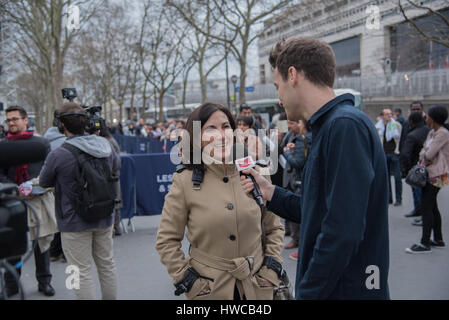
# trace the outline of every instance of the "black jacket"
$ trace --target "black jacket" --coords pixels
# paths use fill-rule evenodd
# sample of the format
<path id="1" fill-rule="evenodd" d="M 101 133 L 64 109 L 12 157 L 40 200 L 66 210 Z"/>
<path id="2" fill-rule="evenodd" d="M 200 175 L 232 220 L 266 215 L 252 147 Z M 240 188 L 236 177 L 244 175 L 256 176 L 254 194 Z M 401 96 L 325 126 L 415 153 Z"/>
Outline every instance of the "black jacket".
<path id="1" fill-rule="evenodd" d="M 414 127 L 410 127 L 408 133 L 405 137 L 403 143 L 401 152 L 400 157 L 402 172 L 403 176 L 407 174 L 412 167 L 418 162 L 419 158 L 419 154 L 427 137 L 430 128 L 423 122 Z"/>
<path id="2" fill-rule="evenodd" d="M 385 154 L 376 130 L 372 122 L 365 114 L 354 107 L 354 97 L 349 93 L 337 97 L 320 108 L 309 120 L 312 130 L 313 143 L 304 168 L 301 194 L 295 194 L 276 186 L 272 199 L 267 204 L 267 208 L 281 217 L 301 224 L 300 233 L 299 255 L 295 285 L 296 299 L 389 299 L 388 277 L 389 265 L 388 197 L 388 174 Z M 376 279 L 377 285 L 373 288 L 372 279 Z"/>

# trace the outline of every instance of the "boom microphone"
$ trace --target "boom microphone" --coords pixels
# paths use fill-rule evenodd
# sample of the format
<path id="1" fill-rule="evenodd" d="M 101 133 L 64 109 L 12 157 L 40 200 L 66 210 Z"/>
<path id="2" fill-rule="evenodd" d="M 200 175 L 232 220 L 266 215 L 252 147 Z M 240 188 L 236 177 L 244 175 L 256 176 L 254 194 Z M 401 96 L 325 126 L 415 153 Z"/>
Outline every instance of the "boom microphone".
<path id="1" fill-rule="evenodd" d="M 44 161 L 46 157 L 47 151 L 46 145 L 40 142 L 30 141 L 15 141 L 13 142 L 0 142 L 0 168 L 5 168 L 7 167 Z"/>

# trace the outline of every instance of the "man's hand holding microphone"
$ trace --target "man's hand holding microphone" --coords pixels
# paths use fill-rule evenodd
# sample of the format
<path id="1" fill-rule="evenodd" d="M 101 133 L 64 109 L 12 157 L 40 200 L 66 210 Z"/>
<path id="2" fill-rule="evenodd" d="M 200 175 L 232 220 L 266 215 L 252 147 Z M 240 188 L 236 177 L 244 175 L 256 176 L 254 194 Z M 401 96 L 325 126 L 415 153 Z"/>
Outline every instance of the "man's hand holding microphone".
<path id="1" fill-rule="evenodd" d="M 252 175 L 260 190 L 263 199 L 267 201 L 271 200 L 273 196 L 275 188 L 269 181 L 262 176 L 254 169 L 251 168 L 243 171 L 242 172 L 244 175 L 241 175 L 240 180 L 241 185 L 244 191 L 248 197 L 252 197 L 252 192 L 254 188 L 253 180 L 245 176 L 246 175 Z"/>

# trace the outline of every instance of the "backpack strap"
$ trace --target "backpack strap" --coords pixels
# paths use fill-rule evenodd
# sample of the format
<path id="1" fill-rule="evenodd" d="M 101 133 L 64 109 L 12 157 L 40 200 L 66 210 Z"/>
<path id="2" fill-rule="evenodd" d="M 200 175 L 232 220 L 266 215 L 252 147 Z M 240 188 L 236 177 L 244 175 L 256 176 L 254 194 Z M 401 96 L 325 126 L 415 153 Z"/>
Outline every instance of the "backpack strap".
<path id="1" fill-rule="evenodd" d="M 68 142 L 64 142 L 61 146 L 69 151 L 74 155 L 78 162 L 79 162 L 79 158 L 82 153 L 85 153 L 78 148 L 72 145 L 67 143 Z"/>

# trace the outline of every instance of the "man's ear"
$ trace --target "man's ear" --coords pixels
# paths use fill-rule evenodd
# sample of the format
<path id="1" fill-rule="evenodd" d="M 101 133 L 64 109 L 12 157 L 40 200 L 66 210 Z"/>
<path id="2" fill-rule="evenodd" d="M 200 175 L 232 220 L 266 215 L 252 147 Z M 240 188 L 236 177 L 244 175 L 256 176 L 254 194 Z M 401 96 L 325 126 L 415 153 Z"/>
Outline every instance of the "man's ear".
<path id="1" fill-rule="evenodd" d="M 290 66 L 288 70 L 288 76 L 287 80 L 293 85 L 291 86 L 296 86 L 296 85 L 303 76 L 302 72 L 297 70 L 295 67 L 291 66 Z"/>

